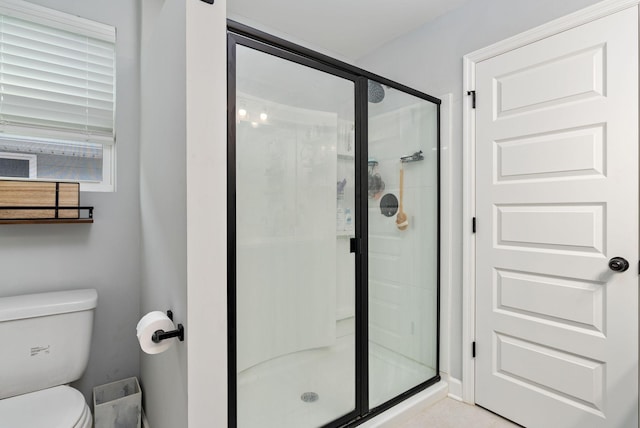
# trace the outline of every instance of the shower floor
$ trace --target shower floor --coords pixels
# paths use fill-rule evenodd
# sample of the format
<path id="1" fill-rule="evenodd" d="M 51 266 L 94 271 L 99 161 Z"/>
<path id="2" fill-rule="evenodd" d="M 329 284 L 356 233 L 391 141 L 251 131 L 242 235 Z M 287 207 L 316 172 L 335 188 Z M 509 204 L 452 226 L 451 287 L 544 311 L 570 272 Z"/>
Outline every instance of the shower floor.
<path id="1" fill-rule="evenodd" d="M 337 339 L 335 346 L 305 351 L 280 357 L 247 369 L 238 375 L 238 428 L 312 428 L 321 426 L 353 410 L 355 406 L 354 365 L 354 335 L 348 335 Z M 372 407 L 380 404 L 423 381 L 435 376 L 435 369 L 427 367 L 380 346 L 370 342 L 370 402 Z M 319 396 L 316 401 L 306 402 L 301 399 L 302 393 L 314 392 Z"/>

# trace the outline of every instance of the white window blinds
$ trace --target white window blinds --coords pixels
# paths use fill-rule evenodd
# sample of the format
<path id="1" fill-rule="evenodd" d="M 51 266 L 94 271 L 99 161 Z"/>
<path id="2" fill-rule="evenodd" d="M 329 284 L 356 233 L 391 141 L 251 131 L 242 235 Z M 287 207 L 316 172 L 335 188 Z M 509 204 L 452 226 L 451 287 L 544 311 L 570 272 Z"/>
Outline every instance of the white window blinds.
<path id="1" fill-rule="evenodd" d="M 42 139 L 109 144 L 115 141 L 114 119 L 115 99 L 115 28 L 97 24 L 99 31 L 73 31 L 78 29 L 57 17 L 28 16 L 4 10 L 0 2 L 0 136 Z M 79 27 L 92 27 L 84 19 Z"/>

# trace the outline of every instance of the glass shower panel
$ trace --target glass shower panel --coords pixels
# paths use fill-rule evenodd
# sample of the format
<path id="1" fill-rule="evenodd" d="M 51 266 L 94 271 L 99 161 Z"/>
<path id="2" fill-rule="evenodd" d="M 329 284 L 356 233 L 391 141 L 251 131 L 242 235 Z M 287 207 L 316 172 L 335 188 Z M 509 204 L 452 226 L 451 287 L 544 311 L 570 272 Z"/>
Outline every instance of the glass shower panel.
<path id="1" fill-rule="evenodd" d="M 349 238 L 355 229 L 354 152 L 354 82 L 241 45 L 236 45 L 236 274 L 237 426 L 241 428 L 301 428 L 322 426 L 355 410 L 355 340 L 354 255 L 349 252 Z"/>
<path id="2" fill-rule="evenodd" d="M 368 127 L 368 149 L 369 187 L 368 192 L 369 286 L 369 404 L 372 409 L 437 375 L 437 314 L 438 282 L 437 272 L 438 252 L 438 112 L 436 104 L 369 80 Z"/>

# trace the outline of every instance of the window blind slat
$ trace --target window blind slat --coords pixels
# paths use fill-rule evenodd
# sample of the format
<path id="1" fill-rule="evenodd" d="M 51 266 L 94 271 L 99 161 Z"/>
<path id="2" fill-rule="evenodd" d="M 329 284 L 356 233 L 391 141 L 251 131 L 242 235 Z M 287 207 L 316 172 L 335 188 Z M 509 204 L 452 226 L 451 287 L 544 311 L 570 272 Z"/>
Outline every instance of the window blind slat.
<path id="1" fill-rule="evenodd" d="M 0 113 L 0 120 L 2 120 L 4 115 L 9 114 L 13 114 L 19 108 L 21 112 L 25 109 L 34 109 L 34 116 L 37 115 L 37 110 L 47 109 L 51 111 L 51 114 L 73 114 L 80 115 L 80 120 L 73 120 L 70 116 L 67 120 L 71 122 L 90 123 L 89 119 L 96 115 L 103 117 L 107 117 L 113 120 L 111 104 L 93 100 L 85 105 L 80 106 L 59 100 L 50 100 L 39 98 L 32 98 L 21 96 L 6 95 L 8 96 Z"/>
<path id="2" fill-rule="evenodd" d="M 29 60 L 42 62 L 74 69 L 84 69 L 90 65 L 101 69 L 102 74 L 113 75 L 112 65 L 113 61 L 112 59 L 108 61 L 98 57 L 87 55 L 80 57 L 65 56 L 63 53 L 55 52 L 39 51 L 33 48 L 35 46 L 20 45 L 9 43 L 2 43 L 2 50 L 1 54 L 14 56 L 14 62 L 19 62 L 23 60 Z"/>
<path id="3" fill-rule="evenodd" d="M 48 65 L 43 62 L 41 67 L 36 66 L 36 61 L 31 61 L 27 62 L 23 60 L 23 64 L 15 64 L 9 61 L 5 61 L 2 68 L 0 68 L 0 75 L 3 71 L 9 74 L 16 75 L 24 75 L 30 77 L 39 78 L 43 80 L 65 81 L 70 85 L 81 86 L 87 83 L 95 82 L 113 86 L 115 82 L 112 76 L 91 72 L 71 69 L 60 66 Z M 42 69 L 46 66 L 46 70 Z"/>
<path id="4" fill-rule="evenodd" d="M 97 58 L 101 57 L 90 52 L 86 44 L 82 46 L 76 47 L 65 46 L 52 43 L 44 42 L 14 35 L 7 34 L 3 34 L 3 44 L 8 47 L 10 46 L 23 48 L 32 51 L 34 56 L 43 55 L 48 55 L 71 59 L 78 61 L 83 61 L 91 54 Z"/>
<path id="5" fill-rule="evenodd" d="M 99 105 L 92 105 L 80 106 L 66 103 L 47 100 L 7 95 L 2 109 L 0 112 L 0 120 L 3 120 L 6 115 L 15 115 L 19 112 L 23 116 L 25 111 L 33 110 L 32 117 L 26 118 L 25 121 L 29 121 L 40 118 L 46 119 L 50 117 L 54 118 L 58 121 L 66 121 L 73 123 L 92 124 L 89 120 L 92 116 L 98 116 L 113 119 L 111 115 L 111 110 Z"/>
<path id="6" fill-rule="evenodd" d="M 73 141 L 112 144 L 115 138 L 114 126 L 115 92 L 115 43 L 97 39 L 55 28 L 55 23 L 48 25 L 0 15 L 0 133 L 18 135 L 24 137 L 66 139 Z"/>
<path id="7" fill-rule="evenodd" d="M 80 126 L 60 128 L 59 122 L 51 121 L 42 121 L 35 123 L 29 123 L 17 122 L 18 117 L 12 118 L 17 120 L 12 121 L 10 116 L 6 122 L 0 122 L 0 129 L 5 126 L 13 127 L 15 129 L 19 128 L 30 129 L 35 129 L 46 130 L 50 132 L 56 131 L 60 131 L 66 135 L 76 135 L 81 131 L 82 138 L 78 138 L 68 141 L 93 141 L 92 136 L 107 136 L 111 134 L 104 128 L 101 128 L 97 126 L 89 127 L 82 127 Z"/>
<path id="8" fill-rule="evenodd" d="M 88 127 L 79 125 L 60 127 L 60 123 L 53 120 L 49 121 L 39 121 L 34 123 L 18 122 L 19 117 L 13 117 L 9 116 L 7 122 L 0 122 L 0 130 L 4 127 L 11 127 L 15 129 L 19 128 L 29 130 L 29 129 L 34 130 L 38 129 L 42 131 L 53 132 L 60 132 L 70 137 L 76 135 L 75 139 L 68 138 L 68 141 L 84 141 L 91 142 L 96 140 L 100 136 L 109 136 L 110 132 L 104 127 L 94 126 Z M 46 134 L 38 133 L 31 135 L 34 136 L 46 136 Z M 77 138 L 80 134 L 83 138 Z M 23 132 L 18 135 L 25 135 Z"/>
<path id="9" fill-rule="evenodd" d="M 10 121 L 16 123 L 21 116 L 23 123 L 33 126 L 41 123 L 46 126 L 50 126 L 55 123 L 57 128 L 67 126 L 74 129 L 106 129 L 112 126 L 112 119 L 106 115 L 105 111 L 95 108 L 81 108 L 74 106 L 38 100 L 31 100 L 31 103 L 11 104 L 7 104 L 7 108 L 0 115 L 0 122 L 5 121 Z M 30 112 L 30 116 L 24 119 L 25 112 Z"/>
<path id="10" fill-rule="evenodd" d="M 85 87 L 80 87 L 56 82 L 46 81 L 29 77 L 10 75 L 5 73 L 0 76 L 0 85 L 4 91 L 16 94 L 21 92 L 22 90 L 34 92 L 41 91 L 47 93 L 66 95 L 106 101 L 113 101 L 112 87 L 100 84 L 92 84 Z"/>
<path id="11" fill-rule="evenodd" d="M 71 58 L 45 52 L 41 52 L 22 46 L 5 43 L 2 46 L 2 50 L 1 54 L 5 57 L 5 61 L 10 60 L 14 63 L 19 64 L 23 62 L 39 64 L 43 63 L 62 66 L 72 68 L 83 69 L 89 65 L 94 65 L 98 67 L 102 67 L 102 74 L 109 75 L 113 75 L 113 58 L 105 58 L 90 54 L 76 60 L 70 61 Z"/>
<path id="12" fill-rule="evenodd" d="M 55 140 L 68 142 L 85 143 L 91 143 L 105 145 L 111 145 L 115 143 L 113 137 L 110 133 L 90 132 L 84 132 L 81 134 L 74 130 L 66 130 L 58 128 L 49 128 L 41 126 L 31 127 L 26 124 L 16 124 L 9 122 L 5 123 L 0 123 L 0 134 L 4 134 L 1 141 L 14 136 L 21 138 L 48 140 Z M 78 137 L 82 134 L 82 138 Z M 27 135 L 30 137 L 23 137 Z"/>

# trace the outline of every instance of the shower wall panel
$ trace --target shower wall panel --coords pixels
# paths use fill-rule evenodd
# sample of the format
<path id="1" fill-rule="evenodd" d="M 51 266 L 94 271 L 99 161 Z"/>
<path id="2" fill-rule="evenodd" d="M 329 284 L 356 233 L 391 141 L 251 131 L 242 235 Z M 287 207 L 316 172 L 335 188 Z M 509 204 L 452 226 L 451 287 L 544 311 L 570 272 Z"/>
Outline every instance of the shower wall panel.
<path id="1" fill-rule="evenodd" d="M 422 103 L 374 116 L 369 118 L 369 154 L 379 162 L 378 170 L 385 182 L 386 191 L 397 195 L 399 191 L 399 156 L 421 150 L 425 153 L 425 160 L 414 164 L 407 164 L 404 169 L 404 208 L 409 218 L 409 230 L 401 231 L 395 226 L 396 216 L 386 217 L 381 215 L 378 200 L 371 200 L 369 214 L 370 299 L 371 317 L 370 340 L 429 366 L 435 367 L 435 356 L 433 349 L 436 315 L 434 310 L 436 295 L 436 260 L 437 224 L 434 220 L 437 216 L 437 189 L 433 174 L 437 167 L 437 159 L 434 152 L 435 140 L 431 142 L 420 137 L 434 134 L 435 110 L 430 104 Z M 426 302 L 417 306 L 415 302 Z"/>
<path id="2" fill-rule="evenodd" d="M 337 114 L 286 106 L 240 94 L 239 102 L 257 106 L 268 113 L 269 126 L 254 126 L 251 120 L 239 121 L 238 126 L 237 165 L 237 193 L 243 196 L 237 200 L 237 265 L 246 267 L 237 271 L 238 289 L 237 319 L 238 327 L 238 371 L 279 356 L 308 349 L 332 345 L 336 338 L 336 286 L 336 261 L 327 255 L 336 253 L 335 214 L 336 196 L 336 162 Z"/>

